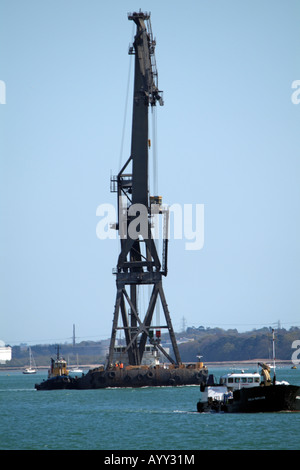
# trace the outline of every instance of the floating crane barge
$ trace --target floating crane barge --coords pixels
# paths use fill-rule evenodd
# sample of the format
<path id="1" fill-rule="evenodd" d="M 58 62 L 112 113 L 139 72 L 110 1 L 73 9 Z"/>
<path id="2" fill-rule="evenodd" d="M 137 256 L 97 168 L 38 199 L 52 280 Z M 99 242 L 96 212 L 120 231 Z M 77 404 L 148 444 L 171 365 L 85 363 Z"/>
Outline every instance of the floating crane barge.
<path id="1" fill-rule="evenodd" d="M 118 194 L 118 221 L 115 226 L 120 238 L 121 248 L 115 272 L 117 292 L 113 318 L 112 332 L 106 366 L 90 370 L 87 374 L 77 378 L 70 377 L 67 373 L 50 378 L 35 387 L 39 390 L 65 388 L 80 389 L 118 387 L 196 385 L 206 381 L 208 370 L 201 362 L 185 365 L 181 360 L 162 284 L 162 277 L 167 275 L 168 234 L 169 210 L 162 205 L 162 197 L 155 195 L 149 196 L 148 159 L 149 139 L 148 134 L 148 111 L 158 103 L 163 106 L 162 92 L 158 88 L 156 64 L 154 52 L 156 43 L 153 38 L 149 13 L 139 11 L 128 15 L 128 19 L 136 23 L 136 33 L 133 45 L 129 49 L 129 53 L 135 56 L 131 151 L 130 156 L 117 175 L 111 178 L 111 191 Z M 161 263 L 152 230 L 154 215 L 163 219 L 163 242 Z M 139 289 L 149 285 L 151 292 L 148 306 L 142 318 L 138 306 L 138 297 Z M 165 356 L 169 366 L 161 365 L 156 359 L 153 365 L 143 365 L 146 348 L 150 345 L 154 354 Z M 116 368 L 116 339 L 118 330 L 123 330 L 126 343 L 122 351 L 124 360 Z M 153 314 L 160 300 L 165 320 L 162 324 L 153 325 Z M 161 332 L 164 328 L 169 334 L 173 356 L 161 345 Z M 123 325 L 119 327 L 119 316 Z"/>

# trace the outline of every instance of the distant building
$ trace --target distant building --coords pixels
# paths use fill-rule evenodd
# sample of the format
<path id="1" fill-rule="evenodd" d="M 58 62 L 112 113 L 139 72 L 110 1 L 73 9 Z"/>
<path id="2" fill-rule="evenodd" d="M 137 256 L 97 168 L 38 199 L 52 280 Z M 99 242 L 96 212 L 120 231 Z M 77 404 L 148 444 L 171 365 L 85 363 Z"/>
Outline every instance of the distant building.
<path id="1" fill-rule="evenodd" d="M 12 359 L 12 348 L 9 346 L 6 347 L 4 342 L 0 340 L 0 364 L 4 364 Z"/>

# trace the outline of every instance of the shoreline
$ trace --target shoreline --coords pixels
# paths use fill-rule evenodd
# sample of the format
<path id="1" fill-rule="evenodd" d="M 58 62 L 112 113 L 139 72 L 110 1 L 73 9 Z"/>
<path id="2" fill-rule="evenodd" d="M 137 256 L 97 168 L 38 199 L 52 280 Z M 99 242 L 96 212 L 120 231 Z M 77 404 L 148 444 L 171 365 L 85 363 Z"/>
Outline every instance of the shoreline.
<path id="1" fill-rule="evenodd" d="M 219 365 L 225 365 L 223 366 L 232 365 L 255 365 L 258 363 L 262 363 L 273 364 L 273 359 L 268 359 L 264 358 L 266 359 L 254 359 L 239 361 L 221 361 L 209 362 L 209 361 L 204 364 L 214 366 Z M 276 359 L 275 362 L 278 365 L 293 365 L 293 364 L 292 360 L 286 360 Z"/>
<path id="2" fill-rule="evenodd" d="M 222 361 L 208 361 L 203 364 L 208 368 L 211 367 L 222 366 L 226 367 L 249 366 L 255 366 L 259 363 L 266 363 L 272 365 L 273 361 L 272 359 L 248 359 L 250 360 Z M 0 365 L 0 372 L 11 371 L 21 371 L 25 369 L 25 366 L 10 366 Z M 276 365 L 287 366 L 291 366 L 295 364 L 290 360 L 286 360 L 276 359 Z M 93 369 L 99 367 L 99 364 L 86 364 L 84 365 L 79 365 L 79 367 L 85 370 Z M 37 372 L 47 370 L 49 369 L 49 366 L 37 366 L 36 368 Z M 182 363 L 185 364 L 192 364 L 192 362 Z"/>

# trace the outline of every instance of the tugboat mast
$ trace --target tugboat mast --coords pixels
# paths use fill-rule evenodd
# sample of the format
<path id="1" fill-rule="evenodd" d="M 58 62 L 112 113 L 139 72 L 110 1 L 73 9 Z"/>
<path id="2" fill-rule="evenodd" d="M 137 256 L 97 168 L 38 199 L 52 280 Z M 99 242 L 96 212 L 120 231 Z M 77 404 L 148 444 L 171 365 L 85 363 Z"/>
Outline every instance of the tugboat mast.
<path id="1" fill-rule="evenodd" d="M 276 381 L 276 377 L 275 360 L 276 362 L 275 355 L 275 332 L 273 328 L 272 331 L 272 338 L 273 354 L 273 382 L 275 386 Z"/>
<path id="2" fill-rule="evenodd" d="M 168 210 L 161 205 L 161 197 L 156 195 L 149 197 L 148 174 L 148 108 L 155 106 L 157 102 L 163 106 L 162 92 L 158 88 L 158 78 L 154 53 L 156 43 L 153 38 L 149 13 L 140 11 L 128 15 L 128 19 L 133 21 L 136 25 L 136 33 L 133 45 L 129 49 L 129 54 L 135 55 L 135 65 L 133 103 L 131 151 L 130 156 L 118 174 L 111 179 L 111 191 L 117 193 L 118 199 L 118 221 L 116 225 L 120 238 L 121 248 L 115 272 L 117 290 L 107 368 L 112 365 L 117 331 L 124 330 L 126 345 L 125 352 L 128 356 L 128 364 L 133 365 L 141 365 L 147 341 L 162 352 L 167 359 L 174 364 L 180 364 L 181 360 L 162 284 L 162 275 L 167 276 L 168 220 Z M 161 263 L 151 230 L 151 226 L 154 213 L 162 216 L 164 236 Z M 152 286 L 152 291 L 147 309 L 142 317 L 138 307 L 138 286 Z M 174 360 L 160 344 L 160 329 L 168 329 L 175 358 Z M 160 299 L 167 324 L 151 326 L 154 311 L 156 304 Z M 120 311 L 123 326 L 118 326 Z M 156 339 L 152 331 L 156 329 Z"/>

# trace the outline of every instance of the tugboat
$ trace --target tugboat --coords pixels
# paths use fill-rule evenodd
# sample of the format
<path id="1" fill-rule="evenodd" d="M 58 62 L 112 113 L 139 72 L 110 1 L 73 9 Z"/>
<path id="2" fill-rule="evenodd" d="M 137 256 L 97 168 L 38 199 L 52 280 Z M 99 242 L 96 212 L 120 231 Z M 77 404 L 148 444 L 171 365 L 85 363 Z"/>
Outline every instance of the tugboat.
<path id="1" fill-rule="evenodd" d="M 279 382 L 270 380 L 270 369 L 268 365 L 259 363 L 262 368 L 262 379 L 260 382 L 260 373 L 246 374 L 242 372 L 239 374 L 227 374 L 221 377 L 219 384 L 215 384 L 213 376 L 209 375 L 207 384 L 200 385 L 201 397 L 197 404 L 197 412 L 204 412 L 248 413 L 259 412 L 296 411 L 300 411 L 300 387 L 288 384 L 288 382 Z"/>
<path id="2" fill-rule="evenodd" d="M 59 346 L 57 346 L 57 354 L 56 359 L 51 358 L 50 368 L 48 371 L 48 379 L 39 384 L 35 384 L 35 388 L 38 390 L 50 390 L 71 388 L 74 378 L 69 376 L 69 371 L 67 368 L 67 361 L 60 356 L 59 350 Z"/>
<path id="3" fill-rule="evenodd" d="M 274 363 L 273 367 L 274 375 L 272 380 L 270 374 L 271 368 L 268 364 L 262 363 L 257 363 L 261 368 L 261 373 L 255 373 L 247 374 L 242 371 L 239 373 L 229 373 L 224 375 L 220 378 L 220 382 L 216 384 L 213 375 L 208 375 L 207 384 L 200 384 L 201 397 L 197 404 L 197 412 L 204 412 L 246 413 L 263 412 L 294 411 L 300 411 L 300 387 L 288 383 L 284 381 L 280 382 L 276 381 L 275 366 L 274 341 L 274 329 L 273 331 L 273 345 Z"/>

